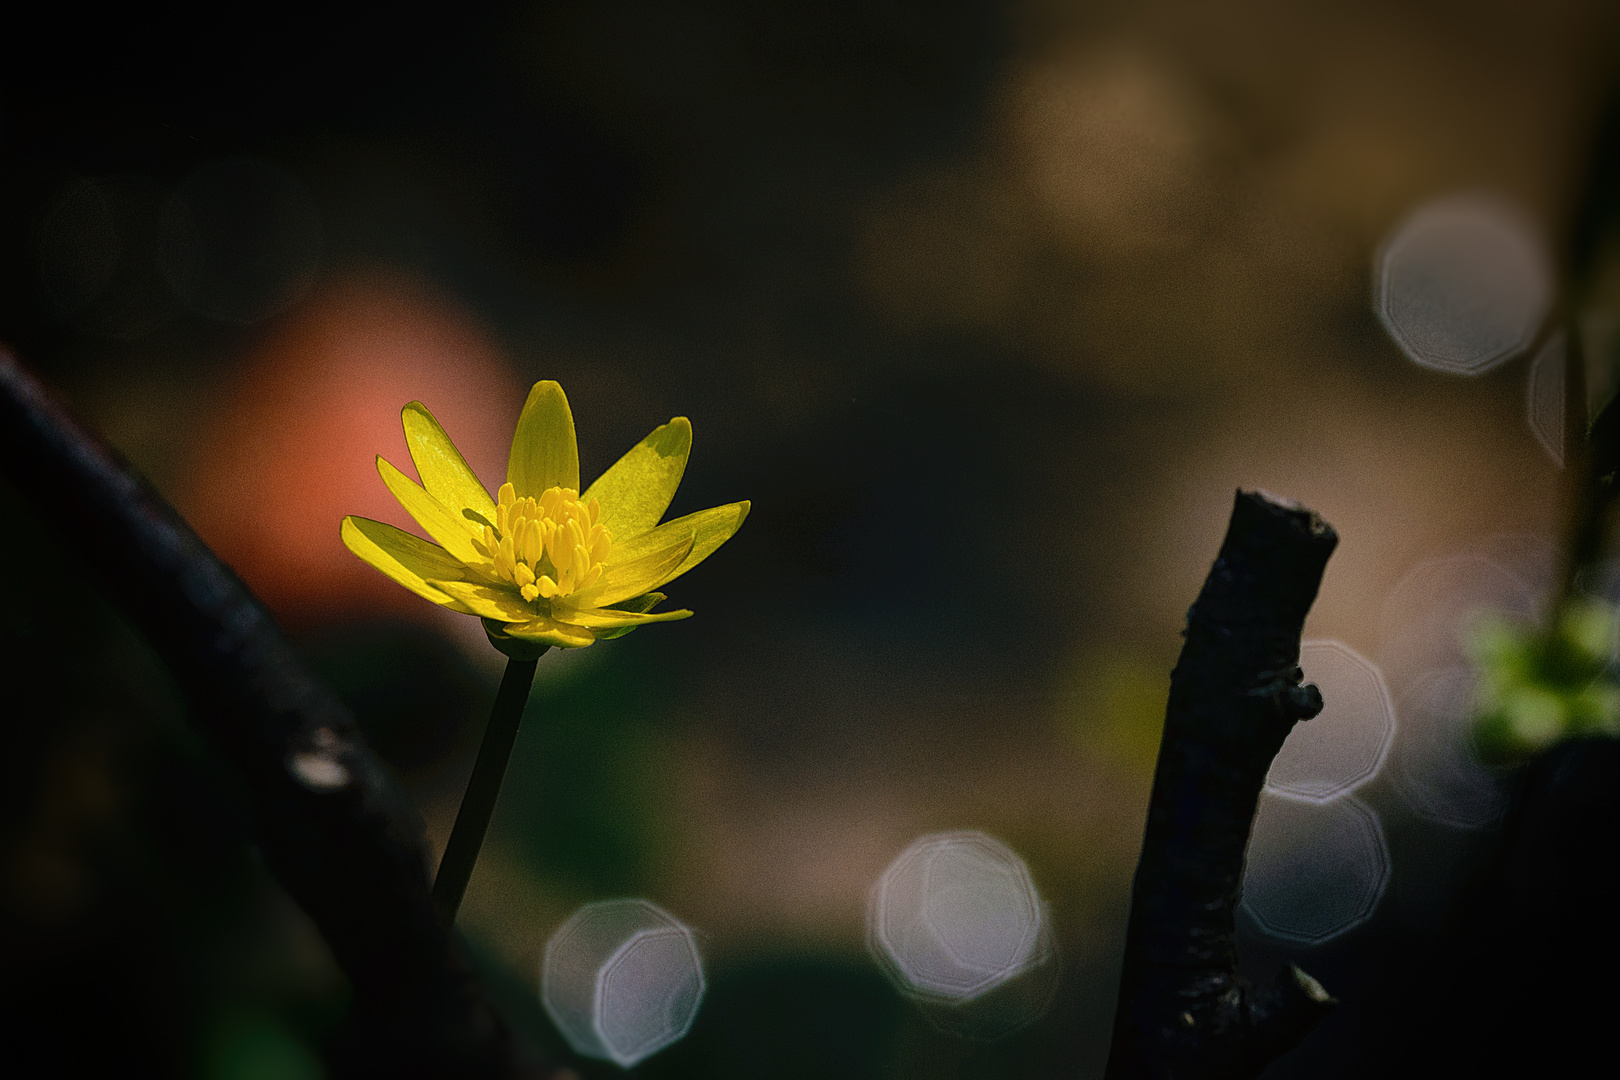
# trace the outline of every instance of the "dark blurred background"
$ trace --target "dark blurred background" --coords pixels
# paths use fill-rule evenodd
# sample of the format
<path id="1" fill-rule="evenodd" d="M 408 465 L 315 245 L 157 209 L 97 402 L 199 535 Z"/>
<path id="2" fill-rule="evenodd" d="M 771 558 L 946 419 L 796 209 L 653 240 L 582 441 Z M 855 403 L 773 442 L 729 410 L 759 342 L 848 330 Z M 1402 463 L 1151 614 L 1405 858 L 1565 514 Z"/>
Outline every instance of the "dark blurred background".
<path id="1" fill-rule="evenodd" d="M 1034 1077 L 1100 1075 L 1159 722 L 1184 615 L 1217 547 L 1235 486 L 1262 486 L 1308 503 L 1343 535 L 1306 633 L 1378 655 L 1392 587 L 1423 559 L 1524 537 L 1516 552 L 1557 541 L 1561 475 L 1525 422 L 1525 359 L 1468 380 L 1414 366 L 1383 333 L 1368 301 L 1376 245 L 1418 203 L 1453 191 L 1490 190 L 1522 207 L 1566 256 L 1620 59 L 1616 9 L 1598 2 L 1378 3 L 736 2 L 605 0 L 592 4 L 171 6 L 12 5 L 0 24 L 0 336 L 153 480 L 275 611 L 417 797 L 436 850 L 443 844 L 501 668 L 475 621 L 435 610 L 359 564 L 337 540 L 345 512 L 409 525 L 375 476 L 373 454 L 405 462 L 398 407 L 425 401 L 493 488 L 527 384 L 554 377 L 571 396 L 587 478 L 672 414 L 693 419 L 695 452 L 672 514 L 747 497 L 755 510 L 739 536 L 670 592 L 695 618 L 545 661 L 461 924 L 514 1024 L 555 1045 L 534 993 L 545 938 L 583 900 L 650 896 L 699 930 L 711 991 L 691 1037 L 638 1069 L 646 1077 Z M 0 1021 L 9 1057 L 50 1061 L 44 1075 L 126 1074 L 263 1080 L 324 1077 L 320 1048 L 346 1014 L 346 986 L 320 939 L 255 859 L 235 783 L 187 724 L 166 672 L 101 598 L 119 585 L 59 554 L 45 523 L 0 485 L 7 586 L 0 600 L 0 697 L 13 743 L 0 760 Z M 884 982 L 862 945 L 868 887 L 913 836 L 945 827 L 986 829 L 1022 853 L 1052 911 L 1064 978 L 1046 1019 L 988 1047 L 938 1033 Z M 1388 1067 L 1401 963 L 1435 928 L 1491 833 L 1443 829 L 1410 816 L 1376 782 L 1367 789 L 1390 840 L 1390 883 L 1373 919 L 1313 950 L 1252 943 L 1255 966 L 1295 955 L 1348 1004 L 1273 1075 L 1359 1075 Z"/>

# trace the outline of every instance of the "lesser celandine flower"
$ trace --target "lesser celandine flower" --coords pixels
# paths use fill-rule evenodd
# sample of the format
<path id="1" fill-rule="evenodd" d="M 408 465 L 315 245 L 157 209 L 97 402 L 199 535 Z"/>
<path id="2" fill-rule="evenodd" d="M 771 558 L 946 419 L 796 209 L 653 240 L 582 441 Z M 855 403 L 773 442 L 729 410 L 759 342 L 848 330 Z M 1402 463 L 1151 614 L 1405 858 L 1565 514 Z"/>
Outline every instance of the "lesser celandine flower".
<path id="1" fill-rule="evenodd" d="M 453 923 L 481 847 L 526 704 L 539 656 L 550 647 L 578 648 L 628 632 L 641 624 L 688 617 L 690 610 L 652 611 L 666 597 L 655 589 L 701 562 L 737 531 L 750 509 L 747 501 L 716 507 L 660 524 L 683 475 L 691 443 L 691 425 L 682 417 L 660 426 L 581 492 L 574 424 L 566 397 L 557 382 L 541 381 L 531 389 L 514 434 L 505 481 L 492 498 L 429 410 L 413 401 L 402 412 L 409 451 L 421 480 L 420 486 L 380 456 L 376 464 L 386 486 L 437 545 L 386 524 L 352 516 L 342 519 L 341 538 L 356 555 L 400 584 L 436 604 L 482 618 L 490 640 L 510 658 L 432 892 L 433 905 L 446 925 Z"/>
<path id="2" fill-rule="evenodd" d="M 688 617 L 690 610 L 652 611 L 665 596 L 654 590 L 698 564 L 735 533 L 749 512 L 749 502 L 730 503 L 659 524 L 683 475 L 691 443 L 691 425 L 679 417 L 653 431 L 582 492 L 573 418 L 564 392 L 554 380 L 535 384 L 521 413 L 511 447 L 506 480 L 492 498 L 431 413 L 418 401 L 405 406 L 402 415 L 409 451 L 422 482 L 420 486 L 380 456 L 376 464 L 386 486 L 437 545 L 383 523 L 351 516 L 342 519 L 342 540 L 356 555 L 406 588 L 451 610 L 482 617 L 493 641 L 510 655 L 549 647 L 582 647 L 648 623 Z"/>

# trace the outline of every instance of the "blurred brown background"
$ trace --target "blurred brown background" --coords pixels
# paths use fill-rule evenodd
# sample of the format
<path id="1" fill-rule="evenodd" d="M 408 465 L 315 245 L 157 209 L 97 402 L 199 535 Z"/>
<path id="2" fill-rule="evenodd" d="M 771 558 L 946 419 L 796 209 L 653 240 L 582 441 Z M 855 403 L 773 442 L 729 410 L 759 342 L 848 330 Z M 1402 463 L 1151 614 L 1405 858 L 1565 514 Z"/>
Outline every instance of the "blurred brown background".
<path id="1" fill-rule="evenodd" d="M 1566 253 L 1620 56 L 1615 10 L 1600 3 L 733 3 L 465 4 L 435 13 L 379 7 L 10 12 L 0 33 L 16 57 L 0 79 L 0 335 L 172 499 L 284 621 L 409 783 L 442 846 L 500 668 L 474 621 L 437 612 L 363 567 L 337 541 L 344 512 L 408 524 L 375 477 L 373 454 L 404 463 L 399 406 L 427 402 L 493 488 L 526 385 L 557 378 L 571 396 L 588 477 L 672 414 L 693 419 L 695 454 L 672 513 L 748 497 L 755 511 L 735 541 L 671 592 L 696 618 L 546 661 L 462 922 L 518 1023 L 551 1040 L 532 993 L 543 941 L 577 903 L 609 895 L 649 895 L 699 929 L 710 966 L 711 996 L 690 1040 L 641 1067 L 645 1076 L 1097 1076 L 1162 707 L 1183 617 L 1216 550 L 1235 486 L 1260 486 L 1310 504 L 1343 536 L 1306 633 L 1377 654 L 1386 594 L 1419 560 L 1527 536 L 1521 550 L 1557 539 L 1561 474 L 1525 423 L 1525 359 L 1469 380 L 1417 368 L 1385 336 L 1369 305 L 1373 250 L 1413 206 L 1453 191 L 1490 190 L 1518 203 Z M 165 675 L 95 595 L 118 585 L 57 556 L 41 521 L 0 488 L 12 582 L 2 602 L 9 724 L 0 840 L 5 1029 L 61 1068 L 212 1077 L 320 1077 L 319 1044 L 344 1014 L 343 982 L 314 933 L 254 862 L 231 781 L 188 730 Z M 1010 1041 L 979 1048 L 935 1033 L 886 987 L 863 951 L 867 889 L 913 836 L 940 828 L 984 828 L 1023 854 L 1053 911 L 1065 976 L 1052 1014 Z M 1391 888 L 1373 921 L 1303 959 L 1350 1004 L 1275 1075 L 1360 1073 L 1376 1066 L 1400 954 L 1424 939 L 1481 840 L 1411 823 L 1374 792 L 1393 850 Z"/>

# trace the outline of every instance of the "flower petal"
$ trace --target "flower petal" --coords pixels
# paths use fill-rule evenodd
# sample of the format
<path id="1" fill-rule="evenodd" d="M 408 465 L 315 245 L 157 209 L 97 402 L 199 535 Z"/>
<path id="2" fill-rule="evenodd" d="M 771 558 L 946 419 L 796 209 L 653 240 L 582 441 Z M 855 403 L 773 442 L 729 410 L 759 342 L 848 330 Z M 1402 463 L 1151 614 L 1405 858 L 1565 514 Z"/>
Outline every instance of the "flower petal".
<path id="1" fill-rule="evenodd" d="M 653 613 L 637 613 L 608 608 L 599 608 L 585 611 L 558 611 L 555 616 L 557 620 L 584 627 L 606 629 L 636 626 L 654 622 L 678 620 L 690 617 L 694 612 L 682 609 Z"/>
<path id="2" fill-rule="evenodd" d="M 685 534 L 664 534 L 660 539 L 662 546 L 632 541 L 627 547 L 632 550 L 621 553 L 615 550 L 615 558 L 607 564 L 601 579 L 596 585 L 568 596 L 565 603 L 574 611 L 612 605 L 643 594 L 666 581 L 691 551 L 693 539 L 689 532 Z"/>
<path id="3" fill-rule="evenodd" d="M 621 544 L 616 541 L 611 550 L 611 557 L 606 573 L 612 575 L 616 560 L 633 561 L 649 550 L 662 550 L 675 536 L 690 535 L 694 538 L 692 549 L 668 576 L 652 585 L 660 585 L 681 575 L 705 559 L 740 529 L 751 508 L 751 502 L 743 501 L 696 512 L 665 523 L 650 531 Z"/>
<path id="4" fill-rule="evenodd" d="M 677 577 L 691 569 L 708 557 L 740 529 L 751 510 L 751 501 L 745 500 L 697 512 L 672 521 L 668 525 L 684 525 L 692 530 L 694 537 L 694 547 L 670 578 Z"/>
<path id="5" fill-rule="evenodd" d="M 667 598 L 665 593 L 653 591 L 621 602 L 609 608 L 597 609 L 608 612 L 625 612 L 639 614 L 649 612 Z M 616 628 L 593 628 L 598 640 L 611 640 L 628 634 L 637 628 L 634 624 Z"/>
<path id="6" fill-rule="evenodd" d="M 507 636 L 563 648 L 585 647 L 595 642 L 596 636 L 586 629 L 558 622 L 548 617 L 539 617 L 525 623 L 508 624 L 503 629 Z"/>
<path id="7" fill-rule="evenodd" d="M 390 463 L 378 456 L 377 468 L 386 486 L 404 508 L 451 556 L 465 564 L 480 565 L 489 561 L 473 544 L 475 524 L 459 516 L 416 484 Z"/>
<path id="8" fill-rule="evenodd" d="M 340 532 L 344 544 L 362 560 L 412 592 L 430 601 L 466 614 L 474 612 L 439 587 L 440 582 L 459 578 L 462 567 L 442 549 L 418 537 L 381 522 L 347 515 L 342 521 Z"/>
<path id="9" fill-rule="evenodd" d="M 436 583 L 439 588 L 474 614 L 503 623 L 516 623 L 529 621 L 537 617 L 533 605 L 524 602 L 516 592 L 483 584 L 459 581 Z"/>
<path id="10" fill-rule="evenodd" d="M 668 598 L 665 593 L 659 592 L 649 592 L 612 605 L 612 609 L 636 613 L 644 613 L 650 611 L 659 603 Z"/>
<path id="11" fill-rule="evenodd" d="M 581 497 L 586 501 L 595 496 L 600 500 L 602 521 L 616 539 L 627 540 L 651 530 L 669 507 L 685 470 L 692 442 L 691 425 L 685 417 L 677 417 L 657 428 L 599 477 Z"/>
<path id="12" fill-rule="evenodd" d="M 573 418 L 565 395 L 557 381 L 545 380 L 534 385 L 523 408 L 514 435 L 509 457 L 507 480 L 512 483 L 519 497 L 539 497 L 548 487 L 557 486 L 579 491 L 579 466 Z"/>
<path id="13" fill-rule="evenodd" d="M 411 402 L 402 411 L 402 419 L 411 457 L 425 490 L 449 509 L 464 516 L 468 509 L 483 520 L 479 523 L 495 524 L 495 503 L 434 416 L 421 402 Z"/>

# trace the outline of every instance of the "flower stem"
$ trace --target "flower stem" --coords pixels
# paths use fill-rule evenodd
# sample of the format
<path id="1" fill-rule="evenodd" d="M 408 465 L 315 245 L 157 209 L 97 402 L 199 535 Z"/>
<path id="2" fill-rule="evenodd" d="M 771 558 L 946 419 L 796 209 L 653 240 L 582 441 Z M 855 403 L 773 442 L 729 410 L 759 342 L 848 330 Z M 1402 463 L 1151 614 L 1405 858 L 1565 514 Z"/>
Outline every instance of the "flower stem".
<path id="1" fill-rule="evenodd" d="M 506 770 L 537 666 L 537 659 L 509 659 L 452 832 L 432 888 L 432 903 L 443 925 L 453 925 L 481 847 Z"/>

